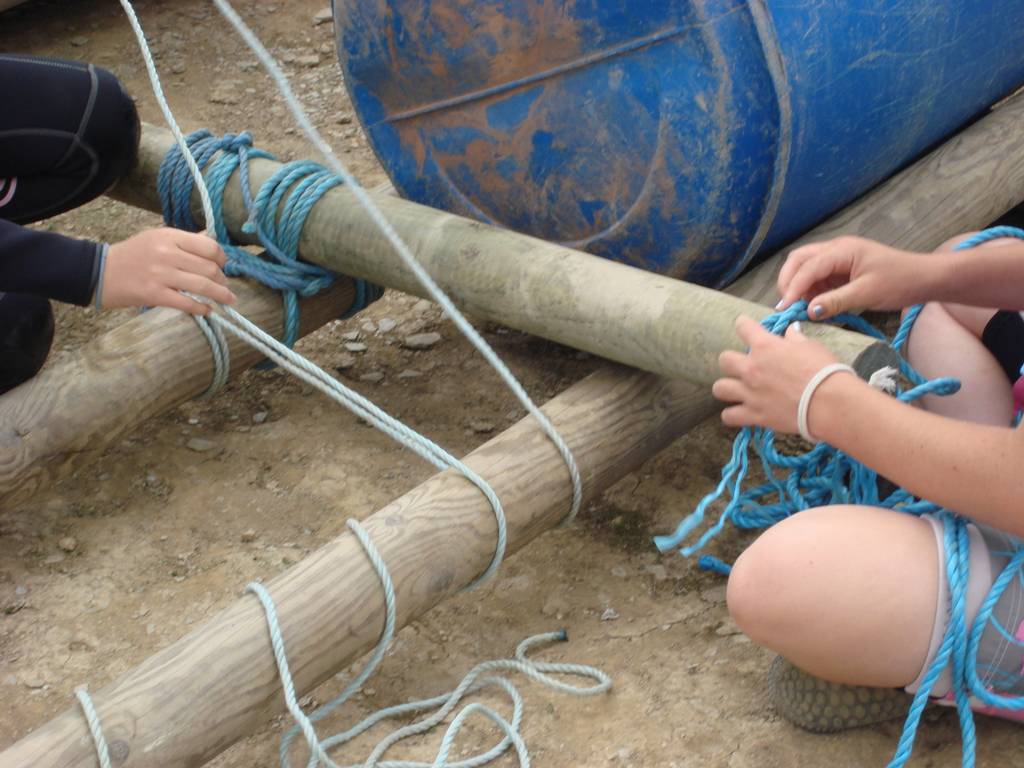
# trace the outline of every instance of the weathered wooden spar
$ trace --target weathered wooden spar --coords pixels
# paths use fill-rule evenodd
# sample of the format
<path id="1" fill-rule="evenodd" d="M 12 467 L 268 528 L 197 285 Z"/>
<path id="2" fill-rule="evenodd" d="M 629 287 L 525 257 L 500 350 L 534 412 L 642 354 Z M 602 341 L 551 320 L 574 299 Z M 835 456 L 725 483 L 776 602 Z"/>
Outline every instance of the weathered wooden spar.
<path id="1" fill-rule="evenodd" d="M 738 344 L 732 322 L 740 313 L 760 317 L 770 311 L 761 305 L 434 210 L 379 193 L 374 198 L 438 282 L 467 311 L 649 371 L 708 384 L 715 378 L 719 351 Z M 160 314 L 130 322 L 0 399 L 0 504 L 14 505 L 97 457 L 136 424 L 203 391 L 210 367 L 210 351 L 187 319 L 179 318 L 164 330 Z M 337 189 L 327 194 L 308 216 L 299 251 L 310 261 L 413 293 L 423 293 L 420 286 L 347 189 Z M 155 174 L 171 141 L 169 133 L 146 125 L 137 169 L 114 192 L 123 200 L 159 210 Z M 820 336 L 844 361 L 852 363 L 877 344 L 868 338 L 827 326 L 808 328 L 808 333 Z M 225 196 L 225 222 L 238 238 L 245 215 L 237 171 Z M 253 289 L 262 318 L 279 324 L 279 302 Z M 310 330 L 329 320 L 339 303 L 319 298 Z M 264 159 L 252 162 L 252 183 L 257 186 L 280 166 Z M 256 361 L 252 355 L 236 358 L 235 371 Z M 195 375 L 181 376 L 182 368 Z"/>
<path id="2" fill-rule="evenodd" d="M 378 193 L 374 200 L 429 273 L 461 309 L 477 317 L 494 321 L 642 370 L 708 384 L 716 377 L 718 353 L 739 344 L 732 323 L 740 313 L 759 317 L 771 311 L 762 306 L 695 285 L 595 257 L 576 250 Z M 347 188 L 339 187 L 327 193 L 308 216 L 298 248 L 303 258 L 343 274 L 359 277 L 415 295 L 426 295 L 423 288 Z M 173 141 L 169 131 L 144 125 L 138 167 L 113 193 L 119 199 L 155 211 L 161 210 L 156 181 L 160 164 Z M 233 236 L 250 243 L 253 237 L 241 231 L 247 218 L 236 171 L 224 199 L 224 221 Z M 823 325 L 809 332 L 821 335 L 843 358 L 857 357 L 864 341 Z M 254 190 L 281 167 L 274 161 L 255 159 L 249 168 Z M 201 221 L 198 192 L 192 198 Z"/>
<path id="3" fill-rule="evenodd" d="M 261 612 L 254 598 L 246 598 L 94 695 L 118 767 L 199 766 L 284 707 Z M 1024 199 L 1024 137 L 1019 130 L 1024 100 L 1018 99 L 960 135 L 808 236 L 820 239 L 841 232 L 875 237 L 908 248 L 926 250 L 965 230 L 981 227 Z M 577 455 L 589 497 L 595 495 L 716 409 L 705 387 L 614 366 L 595 374 L 544 406 Z M 486 567 L 493 550 L 494 523 L 490 509 L 478 493 L 458 477 L 443 472 L 365 520 L 396 582 L 399 625 L 404 625 L 468 583 Z M 376 578 L 354 538 L 346 533 L 267 585 L 276 600 L 298 690 L 307 691 L 367 650 L 378 639 L 384 607 Z M 524 420 L 469 455 L 466 462 L 491 482 L 507 506 L 511 552 L 562 519 L 570 496 L 568 477 L 555 450 L 529 420 Z M 96 757 L 82 714 L 74 707 L 0 754 L 3 768 L 93 768 Z M 749 297 L 770 296 L 775 259 L 736 288 Z"/>

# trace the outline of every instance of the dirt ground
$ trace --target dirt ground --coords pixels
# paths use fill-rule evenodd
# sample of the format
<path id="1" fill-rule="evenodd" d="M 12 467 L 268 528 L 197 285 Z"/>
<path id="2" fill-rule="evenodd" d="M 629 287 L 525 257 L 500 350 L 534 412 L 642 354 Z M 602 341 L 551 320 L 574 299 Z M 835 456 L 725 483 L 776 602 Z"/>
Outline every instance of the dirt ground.
<path id="1" fill-rule="evenodd" d="M 72 704 L 74 688 L 84 683 L 96 690 L 237 600 L 247 581 L 271 578 L 343 530 L 346 517 L 364 517 L 433 474 L 431 468 L 278 371 L 250 371 L 211 402 L 189 403 L 141 427 L 97 463 L 20 508 L 0 510 L 0 748 L 12 743 Z M 884 766 L 893 752 L 900 723 L 826 738 L 802 733 L 781 720 L 768 704 L 764 677 L 772 657 L 739 634 L 726 615 L 723 581 L 676 557 L 660 558 L 650 543 L 651 535 L 670 529 L 712 485 L 729 450 L 730 433 L 708 422 L 617 485 L 573 526 L 549 533 L 507 562 L 492 584 L 451 601 L 401 632 L 394 648 L 364 692 L 320 730 L 330 734 L 379 707 L 448 690 L 476 663 L 508 656 L 522 637 L 565 626 L 572 641 L 547 655 L 599 666 L 614 678 L 613 692 L 597 699 L 573 700 L 520 681 L 526 700 L 525 734 L 536 765 L 768 768 L 799 765 Z M 357 319 L 332 324 L 301 343 L 301 351 L 329 370 L 344 366 L 345 381 L 460 455 L 522 417 L 518 406 L 432 303 L 390 292 Z M 206 0 L 138 3 L 139 15 L 154 45 L 172 105 L 186 129 L 255 130 L 258 144 L 286 159 L 311 155 L 254 59 Z M 368 187 L 385 179 L 352 114 L 337 66 L 331 23 L 313 24 L 326 0 L 247 0 L 238 7 L 282 62 L 317 123 Z M 0 49 L 95 61 L 117 73 L 136 97 L 144 120 L 160 122 L 129 27 L 114 0 L 37 0 L 0 16 Z M 596 367 L 585 355 L 505 329 L 487 328 L 487 336 L 539 402 L 555 396 Z M 116 240 L 157 222 L 154 217 L 105 199 L 43 225 L 76 236 Z M 944 711 L 927 715 L 913 766 L 959 766 L 960 747 L 955 715 Z M 988 719 L 979 723 L 979 766 L 1020 764 L 1024 757 L 1019 728 Z M 58 356 L 129 316 L 67 307 L 59 309 Z M 275 765 L 281 717 L 213 761 L 220 768 Z M 438 331 L 443 341 L 425 352 L 404 351 L 397 340 L 417 331 Z M 714 551 L 732 558 L 748 538 L 730 532 Z M 368 350 L 353 356 L 344 350 L 343 334 L 357 331 Z M 459 742 L 462 750 L 493 739 L 479 726 Z M 405 753 L 432 761 L 436 734 Z M 343 685 L 336 680 L 312 696 L 324 702 Z M 207 441 L 200 452 L 186 446 L 194 437 Z"/>

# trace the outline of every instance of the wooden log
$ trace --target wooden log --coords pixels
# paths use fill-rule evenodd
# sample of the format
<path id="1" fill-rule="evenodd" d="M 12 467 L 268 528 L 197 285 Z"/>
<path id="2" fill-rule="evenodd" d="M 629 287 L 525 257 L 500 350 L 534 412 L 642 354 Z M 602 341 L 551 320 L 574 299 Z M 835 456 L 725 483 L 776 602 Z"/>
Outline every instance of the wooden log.
<path id="1" fill-rule="evenodd" d="M 371 191 L 372 197 L 433 278 L 464 311 L 643 370 L 702 383 L 711 382 L 717 373 L 717 357 L 723 349 L 741 347 L 732 325 L 740 314 L 761 318 L 770 311 L 763 306 L 722 293 L 599 258 L 569 248 Z M 333 270 L 421 296 L 426 292 L 346 187 L 337 187 L 322 197 L 307 218 L 298 249 L 303 258 Z M 144 124 L 137 168 L 112 192 L 116 198 L 159 212 L 156 178 L 160 164 L 173 143 L 169 131 Z M 236 170 L 224 196 L 224 221 L 234 237 L 247 242 L 253 238 L 240 229 L 247 218 Z M 860 343 L 826 325 L 808 328 L 844 358 L 858 355 Z M 256 158 L 250 165 L 251 184 L 254 190 L 280 168 L 280 163 Z"/>
<path id="2" fill-rule="evenodd" d="M 13 505 L 92 460 L 135 424 L 202 391 L 203 374 L 210 364 L 209 350 L 190 322 L 183 319 L 162 340 L 138 339 L 139 328 L 151 333 L 164 313 L 142 318 L 88 346 L 69 360 L 50 369 L 0 400 L 0 504 Z M 496 242 L 495 251 L 507 255 L 513 285 L 528 279 L 551 288 L 551 279 L 533 266 L 558 253 L 556 266 L 567 279 L 554 293 L 541 293 L 521 317 L 558 319 L 552 339 L 585 342 L 583 348 L 605 352 L 624 361 L 662 370 L 707 385 L 715 378 L 720 350 L 741 345 L 732 328 L 739 314 L 761 317 L 770 311 L 760 305 L 507 232 L 434 211 L 382 194 L 377 200 L 424 221 L 435 215 L 457 235 L 464 229 L 480 232 L 480 242 Z M 317 252 L 334 253 L 321 238 L 338 237 L 346 253 L 353 253 L 352 242 L 331 223 L 330 212 L 352 208 L 349 192 L 340 197 L 325 197 L 309 217 L 306 228 L 320 234 L 302 237 L 319 244 Z M 808 326 L 807 334 L 821 338 L 842 361 L 853 364 L 870 348 L 876 356 L 886 355 L 884 347 L 864 337 L 829 326 Z M 458 285 L 467 276 L 471 289 L 458 291 L 455 298 L 496 301 L 501 307 L 492 315 L 504 317 L 516 292 L 504 292 L 493 284 L 483 293 L 474 287 L 484 283 L 468 269 L 456 268 Z M 154 146 L 165 141 L 164 132 L 148 126 L 143 136 L 141 169 L 152 170 L 159 152 Z M 139 169 L 125 188 L 134 191 L 128 201 L 154 204 L 155 198 L 138 190 L 139 185 L 155 184 L 155 177 Z M 619 338 L 613 318 L 621 315 L 627 334 L 621 337 L 623 349 L 608 345 L 610 339 Z M 254 178 L 263 178 L 278 165 L 262 159 L 254 168 Z M 235 180 L 224 209 L 237 197 L 235 213 L 241 213 L 241 193 Z M 262 314 L 280 305 L 267 297 L 251 307 Z M 444 239 L 429 244 L 428 256 L 445 251 Z M 170 375 L 181 367 L 197 371 L 192 379 Z M 581 333 L 568 339 L 559 329 L 572 327 Z M 181 331 L 192 339 L 192 344 L 178 344 Z M 572 298 L 575 292 L 592 294 L 585 301 Z M 516 246 L 516 254 L 501 245 L 504 241 Z M 534 323 L 524 321 L 519 327 L 536 330 Z M 588 313 L 601 315 L 600 325 Z M 400 282 L 402 288 L 419 284 Z M 374 243 L 369 236 L 358 242 Z"/>
<path id="3" fill-rule="evenodd" d="M 94 695 L 118 766 L 198 766 L 283 708 L 261 611 L 248 597 Z M 983 120 L 810 236 L 832 235 L 839 221 L 844 231 L 920 249 L 931 249 L 958 232 L 981 227 L 1024 198 L 1024 150 L 1019 130 L 1019 114 L 1009 123 L 998 113 Z M 637 466 L 680 433 L 716 410 L 705 388 L 609 366 L 544 406 L 579 458 L 589 498 Z M 468 583 L 487 566 L 493 548 L 494 522 L 486 503 L 460 478 L 444 472 L 364 521 L 392 571 L 398 591 L 399 624 L 405 624 Z M 277 603 L 298 689 L 308 691 L 377 642 L 383 605 L 376 579 L 353 538 L 345 534 L 267 585 Z M 472 453 L 466 461 L 492 482 L 507 507 L 511 553 L 561 519 L 568 507 L 569 487 L 566 473 L 552 447 L 527 419 Z M 92 768 L 95 760 L 84 720 L 73 707 L 0 754 L 3 768 Z M 767 295 L 777 261 L 768 263 L 738 288 L 755 295 Z"/>
<path id="4" fill-rule="evenodd" d="M 39 375 L 0 397 L 0 508 L 10 508 L 24 502 L 40 489 L 50 487 L 63 477 L 99 459 L 104 450 L 147 419 L 205 392 L 213 376 L 213 362 L 209 345 L 193 320 L 176 310 L 155 309 L 134 318 L 47 367 Z M 230 285 L 239 299 L 238 308 L 254 322 L 276 336 L 282 333 L 282 300 L 278 293 L 238 279 Z M 301 334 L 305 334 L 342 315 L 350 307 L 355 296 L 353 282 L 343 278 L 329 291 L 302 303 Z M 233 377 L 262 359 L 260 354 L 228 333 Z"/>

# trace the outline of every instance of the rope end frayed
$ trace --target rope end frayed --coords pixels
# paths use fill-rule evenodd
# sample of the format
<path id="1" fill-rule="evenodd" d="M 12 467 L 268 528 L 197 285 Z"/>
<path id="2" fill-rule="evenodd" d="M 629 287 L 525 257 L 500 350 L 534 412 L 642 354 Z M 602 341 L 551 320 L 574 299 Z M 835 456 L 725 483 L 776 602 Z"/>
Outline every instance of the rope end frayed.
<path id="1" fill-rule="evenodd" d="M 899 370 L 891 366 L 884 366 L 871 374 L 868 382 L 871 387 L 891 395 L 897 393 L 897 378 L 899 375 Z"/>

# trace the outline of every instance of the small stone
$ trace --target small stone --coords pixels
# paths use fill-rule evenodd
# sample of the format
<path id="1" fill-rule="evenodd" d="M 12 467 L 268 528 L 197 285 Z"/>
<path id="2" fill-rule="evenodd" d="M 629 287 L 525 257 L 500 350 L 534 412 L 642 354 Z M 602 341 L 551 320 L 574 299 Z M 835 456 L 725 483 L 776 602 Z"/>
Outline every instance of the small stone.
<path id="1" fill-rule="evenodd" d="M 45 558 L 44 563 L 48 565 L 52 565 L 57 564 L 65 560 L 65 554 L 56 553 L 49 556 Z"/>
<path id="2" fill-rule="evenodd" d="M 612 575 L 618 578 L 625 578 L 628 576 L 628 572 L 626 568 L 622 566 L 616 566 L 611 569 Z"/>
<path id="3" fill-rule="evenodd" d="M 618 612 L 614 608 L 609 607 L 604 610 L 601 616 L 601 621 L 612 621 L 617 620 L 620 616 Z"/>
<path id="4" fill-rule="evenodd" d="M 353 367 L 356 363 L 356 358 L 351 355 L 345 354 L 341 354 L 337 359 L 335 366 L 335 370 L 342 371 L 347 370 Z"/>
<path id="5" fill-rule="evenodd" d="M 242 84 L 238 81 L 230 80 L 225 80 L 219 82 L 213 89 L 208 97 L 210 102 L 218 104 L 233 105 L 240 103 L 241 99 Z"/>
<path id="6" fill-rule="evenodd" d="M 22 683 L 27 687 L 31 689 L 42 689 L 47 685 L 46 681 L 37 673 L 23 673 L 20 677 Z"/>
<path id="7" fill-rule="evenodd" d="M 376 372 L 371 372 L 360 376 L 360 381 L 377 384 L 381 383 L 385 377 L 384 373 L 378 371 Z"/>
<path id="8" fill-rule="evenodd" d="M 360 331 L 356 330 L 352 330 L 354 331 L 349 331 L 342 334 L 343 340 L 348 341 L 355 341 L 359 339 L 360 335 Z"/>
<path id="9" fill-rule="evenodd" d="M 397 323 L 394 319 L 388 318 L 382 318 L 377 324 L 377 328 L 380 333 L 388 333 L 392 331 L 397 327 Z"/>
<path id="10" fill-rule="evenodd" d="M 209 440 L 201 438 L 193 438 L 187 441 L 186 446 L 190 450 L 200 453 L 208 452 L 216 448 L 216 444 Z"/>
<path id="11" fill-rule="evenodd" d="M 730 618 L 721 623 L 715 631 L 715 634 L 721 637 L 728 637 L 741 634 L 741 630 L 739 628 Z"/>
<path id="12" fill-rule="evenodd" d="M 361 353 L 367 351 L 367 345 L 363 343 L 359 342 L 347 342 L 344 346 L 349 352 L 356 353 Z"/>
<path id="13" fill-rule="evenodd" d="M 251 418 L 254 424 L 262 424 L 266 422 L 269 417 L 269 413 L 266 411 L 261 411 L 253 414 Z"/>
<path id="14" fill-rule="evenodd" d="M 179 61 L 172 64 L 170 68 L 171 72 L 178 75 L 183 74 L 186 70 L 186 66 L 184 62 Z"/>
<path id="15" fill-rule="evenodd" d="M 425 333 L 413 334 L 406 337 L 403 341 L 403 346 L 409 349 L 416 350 L 424 350 L 432 348 L 440 342 L 442 337 L 438 332 L 429 332 Z"/>
<path id="16" fill-rule="evenodd" d="M 300 66 L 308 68 L 315 68 L 320 64 L 321 60 L 318 53 L 298 56 L 295 61 Z"/>
<path id="17" fill-rule="evenodd" d="M 350 125 L 353 121 L 353 116 L 350 114 L 341 114 L 336 118 L 336 122 L 341 125 Z"/>
<path id="18" fill-rule="evenodd" d="M 58 543 L 59 548 L 66 552 L 72 552 L 76 550 L 78 543 L 74 537 L 68 536 L 60 539 Z"/>
<path id="19" fill-rule="evenodd" d="M 27 587 L 19 585 L 14 590 L 16 596 L 21 597 L 27 595 L 28 591 Z"/>
<path id="20" fill-rule="evenodd" d="M 145 477 L 145 484 L 149 487 L 154 487 L 160 485 L 160 478 L 156 473 L 152 471 L 148 471 Z"/>
<path id="21" fill-rule="evenodd" d="M 422 376 L 420 372 L 412 369 L 404 370 L 398 374 L 398 379 L 403 380 L 418 378 Z"/>
<path id="22" fill-rule="evenodd" d="M 200 420 L 195 417 L 191 417 L 187 420 L 189 424 L 195 426 L 200 424 Z"/>
<path id="23" fill-rule="evenodd" d="M 88 44 L 90 38 L 83 36 L 77 36 L 71 38 L 69 42 L 72 46 L 77 47 L 82 47 Z"/>
<path id="24" fill-rule="evenodd" d="M 470 422 L 469 426 L 474 432 L 482 434 L 488 434 L 493 432 L 496 428 L 494 423 L 484 420 L 475 420 Z"/>
<path id="25" fill-rule="evenodd" d="M 328 56 L 332 55 L 334 52 L 334 46 L 330 43 L 324 42 L 318 49 L 321 54 Z"/>
<path id="26" fill-rule="evenodd" d="M 333 21 L 333 15 L 331 6 L 327 6 L 318 11 L 313 18 L 313 26 L 319 26 Z"/>
<path id="27" fill-rule="evenodd" d="M 371 320 L 367 320 L 366 322 L 362 323 L 361 328 L 363 332 L 368 333 L 373 333 L 377 331 L 378 327 L 376 323 Z"/>
<path id="28" fill-rule="evenodd" d="M 434 306 L 433 302 L 426 299 L 422 299 L 417 302 L 412 307 L 413 311 L 419 313 L 423 313 L 430 310 Z"/>
<path id="29" fill-rule="evenodd" d="M 622 747 L 617 750 L 612 758 L 613 761 L 624 763 L 629 763 L 633 758 L 634 754 L 633 750 L 627 747 Z"/>

